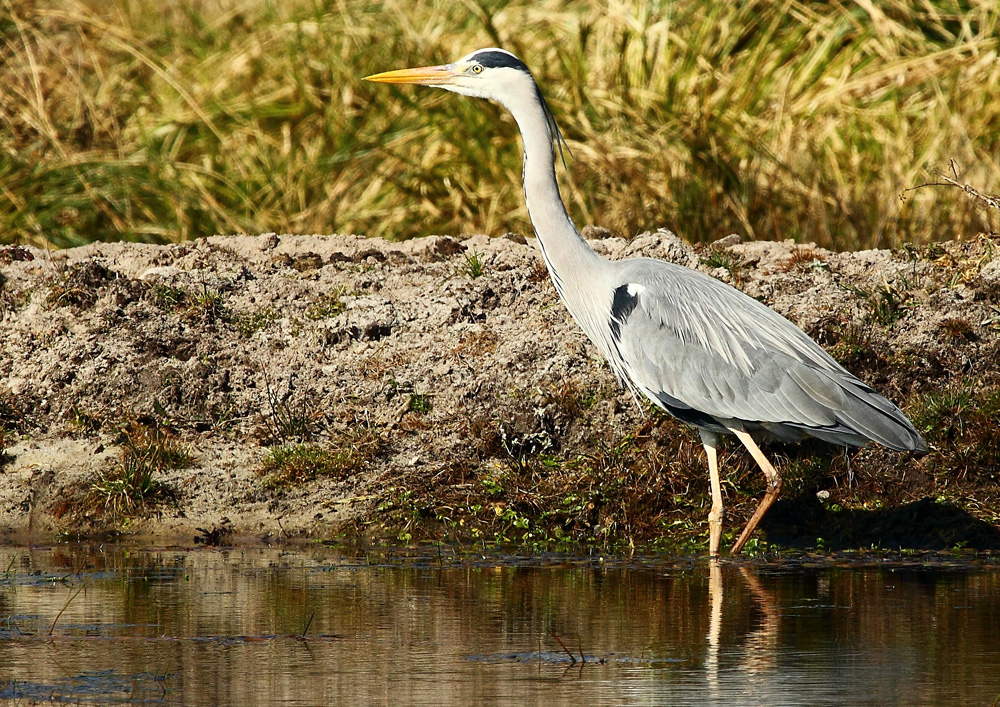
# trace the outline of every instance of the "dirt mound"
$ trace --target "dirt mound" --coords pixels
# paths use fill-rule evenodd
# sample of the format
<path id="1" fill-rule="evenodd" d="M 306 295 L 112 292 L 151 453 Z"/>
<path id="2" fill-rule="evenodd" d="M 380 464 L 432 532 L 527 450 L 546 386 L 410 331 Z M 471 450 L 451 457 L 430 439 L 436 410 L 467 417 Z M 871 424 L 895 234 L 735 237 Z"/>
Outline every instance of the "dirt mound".
<path id="1" fill-rule="evenodd" d="M 622 390 L 558 301 L 531 239 L 434 237 L 399 243 L 345 236 L 266 236 L 216 236 L 169 247 L 110 242 L 50 253 L 20 246 L 1 249 L 0 410 L 5 456 L 0 477 L 0 528 L 10 535 L 92 532 L 114 528 L 166 537 L 192 537 L 204 529 L 244 535 L 331 535 L 348 528 L 393 533 L 404 539 L 425 536 L 642 541 L 666 534 L 699 542 L 708 505 L 701 450 L 684 427 L 645 412 Z M 794 490 L 833 489 L 836 504 L 898 503 L 943 495 L 983 520 L 996 522 L 1000 457 L 996 415 L 1000 407 L 1000 262 L 988 237 L 902 252 L 832 253 L 806 244 L 751 242 L 693 248 L 665 230 L 632 239 L 595 238 L 594 248 L 613 258 L 649 255 L 696 267 L 762 300 L 810 333 L 850 369 L 909 412 L 935 449 L 921 461 L 871 448 L 847 458 L 823 445 L 777 448 Z M 731 527 L 761 487 L 755 471 L 733 445 L 722 457 L 733 483 L 727 490 Z"/>

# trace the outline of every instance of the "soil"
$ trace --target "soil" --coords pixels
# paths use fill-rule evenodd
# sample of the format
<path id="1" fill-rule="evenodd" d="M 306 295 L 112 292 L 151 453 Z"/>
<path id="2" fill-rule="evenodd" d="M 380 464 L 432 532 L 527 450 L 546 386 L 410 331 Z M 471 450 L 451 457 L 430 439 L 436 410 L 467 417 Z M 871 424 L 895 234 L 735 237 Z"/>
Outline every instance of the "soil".
<path id="1" fill-rule="evenodd" d="M 698 439 L 684 425 L 652 414 L 622 389 L 558 300 L 533 241 L 518 235 L 426 238 L 398 243 L 347 236 L 219 235 L 172 246 L 106 242 L 52 253 L 20 245 L 0 249 L 0 418 L 4 456 L 0 470 L 0 534 L 8 539 L 114 531 L 172 540 L 295 537 L 329 538 L 346 530 L 387 531 L 408 540 L 421 535 L 480 536 L 505 517 L 505 528 L 535 527 L 535 537 L 599 537 L 604 541 L 646 541 L 686 522 L 687 534 L 701 544 L 707 532 L 707 476 Z M 981 451 L 993 443 L 1000 354 L 1000 262 L 997 238 L 984 236 L 905 251 L 828 252 L 815 246 L 730 239 L 696 248 L 664 230 L 625 240 L 590 228 L 594 248 L 611 259 L 648 255 L 700 269 L 765 302 L 813 336 L 851 370 L 926 425 L 933 452 L 922 459 L 871 448 L 847 456 L 825 444 L 769 448 L 792 473 L 786 496 L 830 501 L 857 510 L 943 498 L 990 543 L 997 539 L 999 457 Z M 156 493 L 127 512 L 115 508 L 101 479 L 119 478 L 139 430 L 184 452 L 185 461 L 155 466 Z M 668 455 L 662 482 L 630 461 L 625 478 L 649 484 L 655 497 L 612 496 L 594 463 L 630 442 Z M 721 458 L 735 476 L 726 487 L 729 527 L 752 511 L 759 474 L 736 445 L 729 445 Z M 298 445 L 325 450 L 336 463 L 297 475 L 274 470 L 274 450 Z M 587 503 L 547 525 L 542 489 L 559 489 L 563 509 L 578 489 L 590 492 Z M 949 537 L 944 545 L 978 543 Z"/>

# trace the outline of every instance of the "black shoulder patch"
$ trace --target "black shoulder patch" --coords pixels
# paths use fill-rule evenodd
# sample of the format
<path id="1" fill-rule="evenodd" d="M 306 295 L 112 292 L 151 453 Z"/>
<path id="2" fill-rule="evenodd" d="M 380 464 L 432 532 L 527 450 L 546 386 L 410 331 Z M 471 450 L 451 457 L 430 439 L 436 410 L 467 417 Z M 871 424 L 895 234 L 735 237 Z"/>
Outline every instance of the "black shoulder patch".
<path id="1" fill-rule="evenodd" d="M 488 50 L 477 53 L 471 57 L 485 68 L 513 68 L 530 74 L 528 67 L 520 60 L 514 56 L 502 51 Z"/>
<path id="2" fill-rule="evenodd" d="M 626 284 L 615 289 L 614 293 L 610 316 L 610 326 L 615 343 L 620 341 L 620 329 L 628 317 L 638 304 L 638 295 L 634 295 L 629 292 L 629 286 Z"/>

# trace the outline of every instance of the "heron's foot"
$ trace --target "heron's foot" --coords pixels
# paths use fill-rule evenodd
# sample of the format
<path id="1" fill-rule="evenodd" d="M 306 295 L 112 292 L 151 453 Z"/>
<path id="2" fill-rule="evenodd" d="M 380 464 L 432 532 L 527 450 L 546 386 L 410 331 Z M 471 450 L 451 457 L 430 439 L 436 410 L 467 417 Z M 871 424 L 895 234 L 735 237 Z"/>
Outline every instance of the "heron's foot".
<path id="1" fill-rule="evenodd" d="M 747 523 L 738 539 L 731 549 L 730 554 L 734 555 L 739 554 L 750 537 L 756 529 L 760 521 L 777 498 L 779 494 L 781 486 L 781 478 L 776 475 L 768 485 L 768 489 L 764 497 L 753 515 Z"/>

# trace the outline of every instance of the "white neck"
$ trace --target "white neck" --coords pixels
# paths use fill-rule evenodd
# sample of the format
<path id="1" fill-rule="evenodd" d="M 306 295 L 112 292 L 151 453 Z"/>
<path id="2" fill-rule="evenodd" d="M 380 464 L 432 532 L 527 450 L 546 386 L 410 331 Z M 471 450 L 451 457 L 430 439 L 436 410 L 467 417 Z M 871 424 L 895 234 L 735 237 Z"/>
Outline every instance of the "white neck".
<path id="1" fill-rule="evenodd" d="M 553 282 L 570 311 L 586 331 L 589 327 L 579 316 L 581 309 L 577 304 L 584 293 L 578 286 L 587 283 L 586 272 L 607 267 L 607 262 L 593 251 L 572 223 L 561 198 L 555 172 L 555 159 L 551 131 L 544 111 L 535 91 L 519 91 L 517 101 L 505 101 L 505 107 L 511 112 L 520 130 L 524 147 L 523 180 L 524 192 L 530 218 Z"/>

